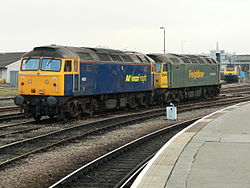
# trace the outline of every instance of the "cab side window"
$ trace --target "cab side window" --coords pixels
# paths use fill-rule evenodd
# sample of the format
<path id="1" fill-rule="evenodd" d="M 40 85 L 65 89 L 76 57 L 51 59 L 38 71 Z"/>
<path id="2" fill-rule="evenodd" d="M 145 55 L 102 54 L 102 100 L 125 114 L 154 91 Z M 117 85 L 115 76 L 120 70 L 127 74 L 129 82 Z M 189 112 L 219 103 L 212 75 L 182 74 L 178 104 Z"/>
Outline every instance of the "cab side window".
<path id="1" fill-rule="evenodd" d="M 72 68 L 71 61 L 65 61 L 64 73 L 65 72 L 71 72 L 72 70 Z"/>
<path id="2" fill-rule="evenodd" d="M 74 61 L 74 72 L 78 72 L 78 62 L 76 61 Z"/>
<path id="3" fill-rule="evenodd" d="M 156 65 L 155 63 L 155 72 L 161 72 L 161 64 L 157 63 Z"/>
<path id="4" fill-rule="evenodd" d="M 167 72 L 168 70 L 167 64 L 163 64 L 163 72 Z"/>

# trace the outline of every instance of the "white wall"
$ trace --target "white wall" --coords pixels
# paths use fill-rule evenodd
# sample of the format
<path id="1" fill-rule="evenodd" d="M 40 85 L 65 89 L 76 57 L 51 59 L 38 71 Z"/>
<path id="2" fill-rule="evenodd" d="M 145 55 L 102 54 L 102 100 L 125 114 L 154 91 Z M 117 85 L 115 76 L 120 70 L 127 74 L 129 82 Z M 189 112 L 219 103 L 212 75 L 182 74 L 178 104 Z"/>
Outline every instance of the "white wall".
<path id="1" fill-rule="evenodd" d="M 0 80 L 1 78 L 6 79 L 7 75 L 7 69 L 1 68 L 0 71 Z"/>
<path id="2" fill-rule="evenodd" d="M 10 83 L 10 71 L 19 71 L 19 68 L 20 60 L 18 61 L 6 66 L 7 69 L 6 74 L 7 74 L 6 77 L 6 82 L 9 83 Z"/>

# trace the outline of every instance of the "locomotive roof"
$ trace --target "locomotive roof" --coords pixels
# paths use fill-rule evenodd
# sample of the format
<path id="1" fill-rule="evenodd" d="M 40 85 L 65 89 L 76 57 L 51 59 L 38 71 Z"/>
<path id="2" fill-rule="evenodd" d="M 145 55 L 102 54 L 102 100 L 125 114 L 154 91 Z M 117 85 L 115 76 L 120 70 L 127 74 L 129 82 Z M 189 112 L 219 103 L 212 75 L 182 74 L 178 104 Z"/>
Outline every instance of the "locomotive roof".
<path id="1" fill-rule="evenodd" d="M 150 57 L 157 62 L 168 62 L 174 64 L 217 64 L 219 63 L 212 58 L 207 56 L 195 55 L 188 55 L 170 54 L 146 54 Z"/>
<path id="2" fill-rule="evenodd" d="M 153 61 L 144 54 L 132 52 L 126 52 L 118 50 L 99 48 L 77 47 L 64 46 L 54 45 L 49 45 L 51 46 L 46 46 L 36 47 L 31 51 L 23 55 L 23 57 L 47 57 L 64 58 L 68 58 L 79 59 L 82 61 L 94 61 L 115 62 L 133 63 L 144 64 L 149 64 Z"/>

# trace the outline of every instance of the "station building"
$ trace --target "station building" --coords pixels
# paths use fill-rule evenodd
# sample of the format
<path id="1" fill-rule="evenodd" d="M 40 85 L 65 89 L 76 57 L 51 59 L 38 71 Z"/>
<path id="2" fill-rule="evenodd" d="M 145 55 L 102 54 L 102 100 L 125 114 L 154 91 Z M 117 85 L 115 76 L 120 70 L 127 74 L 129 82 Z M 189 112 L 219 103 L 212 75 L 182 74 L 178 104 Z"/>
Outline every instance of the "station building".
<path id="1" fill-rule="evenodd" d="M 2 82 L 4 82 L 8 83 L 13 86 L 16 86 L 17 84 L 17 77 L 19 65 L 20 59 L 25 52 L 15 52 L 13 53 L 0 53 L 0 78 Z"/>
<path id="2" fill-rule="evenodd" d="M 232 59 L 231 63 L 236 65 L 240 65 L 241 66 L 241 70 L 245 72 L 249 72 L 250 68 L 250 55 L 236 55 L 232 57 Z"/>
<path id="3" fill-rule="evenodd" d="M 210 50 L 210 52 L 209 56 L 214 57 L 212 58 L 216 59 L 216 53 L 218 53 L 220 54 L 220 58 L 221 62 L 220 61 L 221 69 L 223 69 L 226 65 L 231 64 L 239 65 L 241 66 L 241 70 L 245 72 L 249 72 L 250 68 L 250 56 L 249 54 L 241 55 L 236 55 L 236 53 L 229 53 L 224 51 L 226 50 Z"/>
<path id="4" fill-rule="evenodd" d="M 210 53 L 208 54 L 202 54 L 205 55 L 210 56 L 214 58 L 215 59 L 217 59 L 216 54 L 218 54 L 219 52 L 220 58 L 220 64 L 221 78 L 223 81 L 224 77 L 224 69 L 229 65 L 235 65 L 238 67 L 239 71 L 239 77 L 241 73 L 245 73 L 243 74 L 246 75 L 246 81 L 250 82 L 250 55 L 248 54 L 240 55 L 236 55 L 236 53 L 229 53 L 224 50 L 220 50 L 216 49 L 218 50 L 210 50 Z"/>

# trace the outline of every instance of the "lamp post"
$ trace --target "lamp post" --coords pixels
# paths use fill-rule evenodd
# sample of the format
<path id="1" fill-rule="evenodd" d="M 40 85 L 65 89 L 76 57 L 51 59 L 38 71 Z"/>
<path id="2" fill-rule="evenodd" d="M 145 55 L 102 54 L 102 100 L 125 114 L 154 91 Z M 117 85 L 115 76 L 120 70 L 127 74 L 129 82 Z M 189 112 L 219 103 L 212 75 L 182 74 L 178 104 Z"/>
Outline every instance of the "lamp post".
<path id="1" fill-rule="evenodd" d="M 164 30 L 164 55 L 165 53 L 165 27 L 161 27 L 159 28 Z"/>

